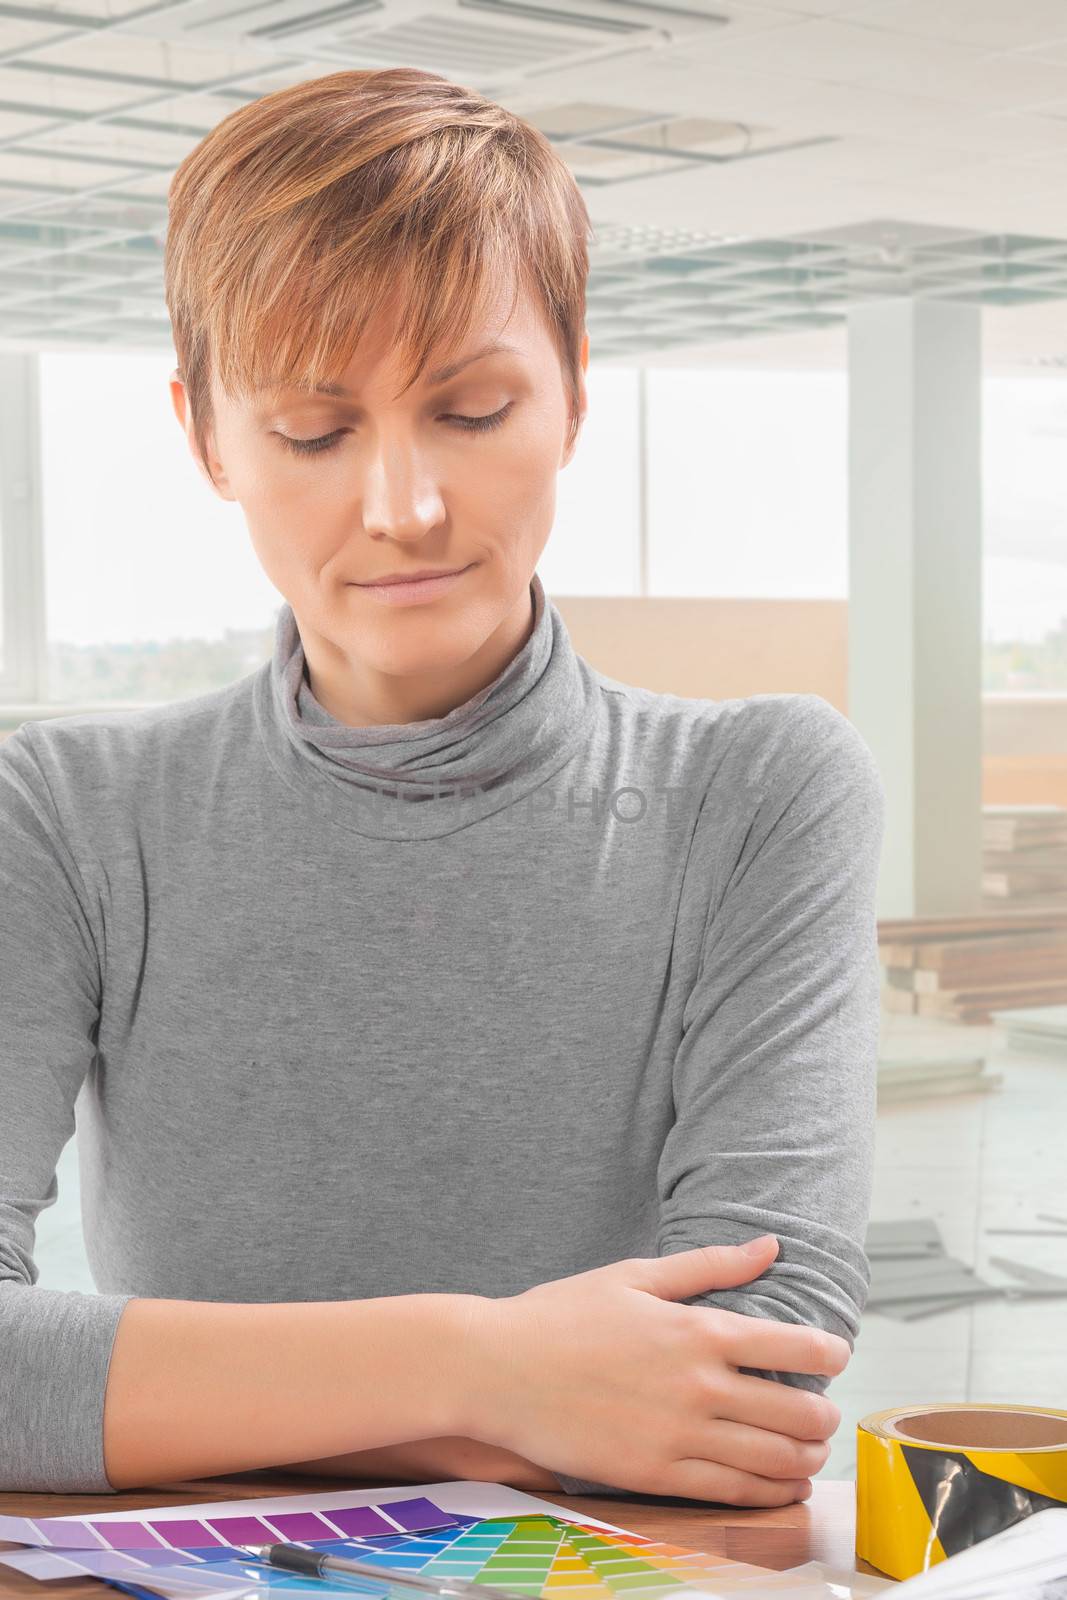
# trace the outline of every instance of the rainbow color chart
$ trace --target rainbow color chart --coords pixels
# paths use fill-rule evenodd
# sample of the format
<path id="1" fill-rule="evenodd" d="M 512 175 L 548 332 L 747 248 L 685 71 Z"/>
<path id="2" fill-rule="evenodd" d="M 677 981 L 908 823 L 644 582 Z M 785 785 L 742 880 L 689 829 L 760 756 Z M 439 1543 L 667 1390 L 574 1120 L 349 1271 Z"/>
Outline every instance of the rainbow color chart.
<path id="1" fill-rule="evenodd" d="M 481 1517 L 449 1511 L 422 1496 L 375 1505 L 332 1508 L 326 1513 L 300 1511 L 253 1515 L 254 1500 L 245 1514 L 198 1519 L 159 1518 L 38 1519 L 33 1551 L 0 1552 L 0 1560 L 38 1578 L 90 1575 L 135 1594 L 246 1595 L 253 1584 L 263 1595 L 298 1590 L 313 1594 L 362 1592 L 376 1600 L 411 1600 L 414 1591 L 389 1584 L 389 1572 L 401 1571 L 488 1584 L 526 1597 L 566 1596 L 568 1600 L 652 1600 L 698 1586 L 708 1589 L 734 1562 L 593 1522 L 585 1523 L 534 1511 Z M 256 1564 L 237 1546 L 267 1543 L 293 1539 L 329 1553 L 348 1554 L 382 1568 L 382 1580 L 350 1578 L 339 1584 Z M 18 1534 L 10 1524 L 31 1520 L 0 1517 L 0 1537 L 30 1539 L 27 1528 Z"/>
<path id="2" fill-rule="evenodd" d="M 617 1536 L 542 1515 L 518 1519 L 485 1519 L 412 1537 L 338 1541 L 315 1541 L 315 1547 L 333 1553 L 358 1555 L 358 1559 L 382 1564 L 384 1579 L 390 1568 L 489 1584 L 533 1597 L 565 1593 L 576 1600 L 613 1600 L 620 1595 L 660 1596 L 689 1584 L 696 1575 L 693 1553 L 631 1535 Z M 298 1590 L 322 1594 L 322 1580 L 270 1569 L 264 1587 L 271 1592 Z M 261 1570 L 235 1557 L 208 1554 L 206 1560 L 213 1573 L 226 1572 L 246 1582 L 261 1575 Z M 705 1573 L 723 1564 L 708 1557 L 702 1569 Z M 381 1588 L 368 1579 L 364 1593 L 381 1594 Z M 392 1593 L 410 1597 L 410 1592 L 399 1588 Z"/>

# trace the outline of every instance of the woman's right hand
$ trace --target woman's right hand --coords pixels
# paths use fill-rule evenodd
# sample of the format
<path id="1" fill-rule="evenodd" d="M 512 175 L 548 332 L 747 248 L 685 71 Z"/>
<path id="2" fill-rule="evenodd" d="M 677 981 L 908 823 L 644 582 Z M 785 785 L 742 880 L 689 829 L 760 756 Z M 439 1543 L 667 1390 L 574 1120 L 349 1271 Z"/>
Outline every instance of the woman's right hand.
<path id="1" fill-rule="evenodd" d="M 512 1297 L 483 1300 L 471 1320 L 477 1414 L 471 1416 L 471 1435 L 569 1475 L 650 1494 L 675 1495 L 744 1506 L 777 1506 L 808 1498 L 811 1476 L 823 1466 L 841 1413 L 826 1396 L 737 1371 L 740 1366 L 836 1377 L 852 1354 L 846 1341 L 826 1331 L 708 1307 L 675 1304 L 688 1296 L 744 1284 L 759 1276 L 775 1258 L 779 1241 L 767 1236 L 742 1246 L 708 1246 L 656 1258 L 632 1258 L 539 1285 Z"/>

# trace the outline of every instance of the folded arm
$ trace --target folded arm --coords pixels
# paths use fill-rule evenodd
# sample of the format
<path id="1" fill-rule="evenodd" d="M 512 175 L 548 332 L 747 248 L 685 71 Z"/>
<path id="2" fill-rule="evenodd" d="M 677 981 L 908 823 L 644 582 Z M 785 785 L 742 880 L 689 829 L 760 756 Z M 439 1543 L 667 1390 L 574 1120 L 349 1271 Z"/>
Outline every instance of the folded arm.
<path id="1" fill-rule="evenodd" d="M 871 1278 L 864 1248 L 872 1180 L 880 985 L 875 896 L 884 825 L 884 790 L 872 754 L 853 725 L 824 699 L 805 695 L 768 698 L 759 713 L 778 712 L 746 826 L 714 845 L 713 791 L 698 822 L 690 869 L 709 871 L 710 901 L 698 975 L 686 1005 L 673 1071 L 676 1119 L 665 1140 L 658 1171 L 661 1210 L 656 1252 L 661 1255 L 713 1243 L 736 1243 L 769 1232 L 780 1240 L 779 1257 L 750 1285 L 696 1295 L 684 1303 L 820 1327 L 854 1343 Z M 776 1382 L 823 1392 L 829 1379 L 750 1367 L 739 1369 Z M 626 1493 L 605 1484 L 559 1476 L 564 1492 Z"/>

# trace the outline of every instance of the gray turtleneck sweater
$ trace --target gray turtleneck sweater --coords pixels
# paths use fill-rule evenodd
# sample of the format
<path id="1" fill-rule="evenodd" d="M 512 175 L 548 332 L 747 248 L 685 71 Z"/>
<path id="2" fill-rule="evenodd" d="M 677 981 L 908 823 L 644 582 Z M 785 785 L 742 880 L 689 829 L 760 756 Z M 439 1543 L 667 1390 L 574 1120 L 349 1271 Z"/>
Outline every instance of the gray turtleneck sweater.
<path id="1" fill-rule="evenodd" d="M 870 1195 L 879 981 L 874 904 L 885 796 L 870 749 L 846 717 L 815 694 L 767 694 L 718 701 L 651 692 L 605 678 L 574 652 L 561 617 L 534 575 L 534 632 L 493 684 L 443 718 L 387 727 L 349 728 L 313 700 L 292 608 L 279 610 L 273 658 L 229 687 L 159 708 L 27 721 L 0 749 L 0 1489 L 106 1492 L 102 1408 L 116 1324 L 131 1296 L 217 1301 L 306 1301 L 445 1291 L 501 1296 L 614 1261 L 776 1233 L 781 1254 L 757 1283 L 689 1300 L 855 1335 L 870 1279 L 863 1247 Z M 33 1252 L 36 1215 L 56 1200 L 56 1159 L 76 1129 L 92 1294 L 40 1287 Z M 775 1372 L 770 1378 L 819 1388 L 826 1381 Z"/>

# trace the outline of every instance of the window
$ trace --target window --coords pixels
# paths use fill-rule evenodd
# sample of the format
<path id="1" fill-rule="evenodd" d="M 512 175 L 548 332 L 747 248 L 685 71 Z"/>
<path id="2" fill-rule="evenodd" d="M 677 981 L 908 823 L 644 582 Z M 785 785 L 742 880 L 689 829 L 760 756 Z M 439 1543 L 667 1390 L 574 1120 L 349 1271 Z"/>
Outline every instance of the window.
<path id="1" fill-rule="evenodd" d="M 250 546 L 240 506 L 219 499 L 194 464 L 171 406 L 167 380 L 176 363 L 173 353 L 129 354 L 46 353 L 40 356 L 48 699 L 53 703 L 167 701 L 221 687 L 251 670 L 268 655 L 279 594 L 266 578 Z"/>
<path id="2" fill-rule="evenodd" d="M 1048 377 L 986 379 L 983 400 L 983 484 L 985 541 L 983 643 L 985 689 L 992 692 L 1067 693 L 1067 377 Z"/>
<path id="3" fill-rule="evenodd" d="M 844 373 L 682 368 L 649 372 L 650 592 L 656 595 L 713 595 L 719 597 L 847 597 L 847 391 Z"/>

